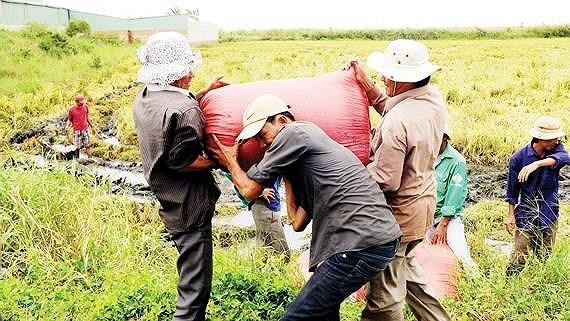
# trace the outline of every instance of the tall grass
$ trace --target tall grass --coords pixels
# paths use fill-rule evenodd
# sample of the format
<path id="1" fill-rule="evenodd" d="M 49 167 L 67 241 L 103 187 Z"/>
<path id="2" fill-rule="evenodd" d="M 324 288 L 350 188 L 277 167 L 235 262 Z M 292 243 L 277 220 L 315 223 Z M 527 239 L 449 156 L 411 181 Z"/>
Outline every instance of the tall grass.
<path id="1" fill-rule="evenodd" d="M 49 173 L 44 170 L 0 168 L 0 267 L 7 269 L 6 275 L 0 278 L 0 316 L 5 320 L 168 320 L 174 308 L 176 293 L 175 249 L 164 239 L 156 208 L 133 204 L 123 197 L 111 195 L 105 187 L 97 187 L 90 176 L 74 177 L 72 169 L 53 167 Z M 506 257 L 483 244 L 486 237 L 509 240 L 502 223 L 507 206 L 500 202 L 484 202 L 468 209 L 466 213 L 467 233 L 473 256 L 481 272 L 480 278 L 460 281 L 459 301 L 446 300 L 445 304 L 455 320 L 567 320 L 570 276 L 569 262 L 570 246 L 570 223 L 567 215 L 570 204 L 563 205 L 558 239 L 552 257 L 543 265 L 532 259 L 520 276 L 505 280 Z M 216 237 L 214 257 L 214 277 L 212 297 L 208 312 L 211 320 L 274 320 L 281 316 L 303 283 L 295 263 L 284 264 L 277 257 L 262 263 L 263 255 L 249 247 L 233 246 L 223 249 L 218 246 L 229 242 Z M 342 307 L 343 320 L 355 320 L 363 307 L 348 300 Z"/>

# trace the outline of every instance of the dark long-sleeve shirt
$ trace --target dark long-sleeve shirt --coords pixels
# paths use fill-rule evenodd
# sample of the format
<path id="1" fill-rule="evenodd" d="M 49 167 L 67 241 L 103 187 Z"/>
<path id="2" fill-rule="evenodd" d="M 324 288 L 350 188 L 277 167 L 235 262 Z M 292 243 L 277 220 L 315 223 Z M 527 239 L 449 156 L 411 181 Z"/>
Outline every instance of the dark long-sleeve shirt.
<path id="1" fill-rule="evenodd" d="M 175 234 L 191 230 L 198 226 L 209 224 L 213 215 L 216 202 L 220 193 L 211 171 L 185 172 L 180 171 L 197 159 L 204 152 L 203 137 L 204 118 L 195 98 L 186 91 L 172 86 L 162 89 L 149 86 L 140 91 L 135 101 L 134 114 L 137 134 L 145 176 L 153 192 L 161 204 L 160 214 L 168 232 Z"/>
<path id="2" fill-rule="evenodd" d="M 559 213 L 559 203 L 558 199 L 559 181 L 559 170 L 570 162 L 570 158 L 561 142 L 551 151 L 546 153 L 542 159 L 536 154 L 531 143 L 513 154 L 509 162 L 508 178 L 506 196 L 506 201 L 515 206 L 515 217 L 517 227 L 524 230 L 529 230 L 536 227 L 544 229 L 550 226 L 558 219 Z M 534 172 L 530 174 L 527 181 L 523 183 L 518 182 L 518 175 L 522 168 L 527 165 L 545 158 L 552 158 L 556 161 L 556 165 L 549 167 L 540 167 Z"/>

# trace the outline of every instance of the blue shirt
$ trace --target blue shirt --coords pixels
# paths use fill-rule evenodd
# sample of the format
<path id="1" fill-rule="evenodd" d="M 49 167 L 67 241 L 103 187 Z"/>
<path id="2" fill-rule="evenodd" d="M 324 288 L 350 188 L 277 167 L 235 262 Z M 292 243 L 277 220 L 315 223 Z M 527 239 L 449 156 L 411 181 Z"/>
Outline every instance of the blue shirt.
<path id="1" fill-rule="evenodd" d="M 543 229 L 550 227 L 558 218 L 559 212 L 558 192 L 559 186 L 559 173 L 560 169 L 570 162 L 569 156 L 565 149 L 563 143 L 559 143 L 552 151 L 546 153 L 544 157 L 540 158 L 535 152 L 531 143 L 513 154 L 509 162 L 508 178 L 506 196 L 506 201 L 516 206 L 515 211 L 516 227 L 525 230 L 531 230 L 537 227 Z M 552 158 L 556 160 L 556 164 L 551 167 L 541 167 L 529 175 L 528 180 L 523 183 L 519 183 L 518 176 L 521 169 L 525 166 L 545 158 Z"/>
<path id="2" fill-rule="evenodd" d="M 271 188 L 272 188 L 274 192 L 275 198 L 274 198 L 268 202 L 265 198 L 260 196 L 258 199 L 262 200 L 265 204 L 268 209 L 274 212 L 278 212 L 281 210 L 280 201 L 279 187 L 282 179 L 278 177 Z M 238 189 L 234 185 L 234 189 L 238 197 L 242 202 L 246 206 L 250 209 L 253 202 L 246 199 L 240 194 Z M 231 174 L 226 172 L 225 175 L 232 182 Z"/>

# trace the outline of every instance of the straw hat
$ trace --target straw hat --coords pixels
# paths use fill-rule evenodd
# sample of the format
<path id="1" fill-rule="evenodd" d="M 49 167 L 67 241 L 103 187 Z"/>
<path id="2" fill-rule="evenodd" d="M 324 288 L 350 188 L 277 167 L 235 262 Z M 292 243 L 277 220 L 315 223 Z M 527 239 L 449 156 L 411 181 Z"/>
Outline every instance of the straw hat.
<path id="1" fill-rule="evenodd" d="M 147 84 L 157 84 L 162 86 L 166 86 L 187 75 L 199 65 L 201 64 L 202 60 L 200 53 L 196 51 L 192 51 L 187 38 L 183 35 L 177 32 L 159 32 L 150 37 L 145 45 L 141 46 L 137 51 L 137 56 L 142 65 L 138 74 L 138 81 Z"/>
<path id="2" fill-rule="evenodd" d="M 545 140 L 549 140 L 559 138 L 565 136 L 562 127 L 561 122 L 559 119 L 549 116 L 542 116 L 536 120 L 533 126 L 529 131 L 530 135 L 534 138 Z"/>
<path id="3" fill-rule="evenodd" d="M 429 58 L 427 48 L 421 43 L 416 41 L 404 39 L 398 39 L 390 43 L 383 53 L 377 51 L 373 52 L 368 56 L 367 65 L 380 73 L 385 77 L 397 82 L 417 82 L 426 78 L 442 67 L 433 65 L 429 62 Z"/>

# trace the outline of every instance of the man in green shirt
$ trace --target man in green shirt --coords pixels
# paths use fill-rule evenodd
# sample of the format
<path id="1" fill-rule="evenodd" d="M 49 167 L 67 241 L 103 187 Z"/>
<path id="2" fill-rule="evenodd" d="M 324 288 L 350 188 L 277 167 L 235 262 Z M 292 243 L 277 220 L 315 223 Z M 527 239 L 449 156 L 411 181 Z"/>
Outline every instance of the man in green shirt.
<path id="1" fill-rule="evenodd" d="M 469 273 L 476 272 L 476 266 L 470 255 L 469 249 L 465 235 L 462 215 L 467 194 L 467 169 L 466 162 L 463 156 L 447 142 L 450 138 L 448 128 L 446 128 L 444 134 L 437 159 L 436 158 L 435 167 L 437 186 L 437 203 L 432 227 L 428 231 L 427 239 L 433 244 L 448 244 L 451 249 L 461 262 L 463 266 Z"/>

